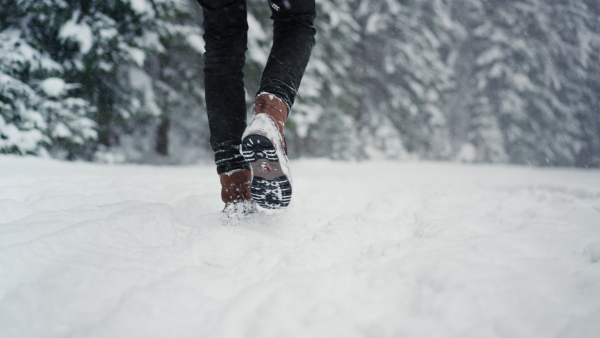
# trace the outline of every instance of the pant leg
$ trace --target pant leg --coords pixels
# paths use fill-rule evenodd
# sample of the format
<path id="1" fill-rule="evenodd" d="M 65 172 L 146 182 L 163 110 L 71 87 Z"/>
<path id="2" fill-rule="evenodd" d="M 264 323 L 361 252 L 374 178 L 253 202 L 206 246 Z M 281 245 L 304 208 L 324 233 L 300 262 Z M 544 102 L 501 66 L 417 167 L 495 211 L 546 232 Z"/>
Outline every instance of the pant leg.
<path id="1" fill-rule="evenodd" d="M 205 95 L 209 123 L 211 147 L 215 153 L 215 160 L 218 173 L 239 169 L 249 169 L 240 152 L 241 137 L 246 127 L 246 112 L 243 69 L 245 61 L 245 53 L 247 49 L 247 33 L 248 29 L 246 0 L 198 0 L 203 9 L 204 19 L 204 37 L 206 51 L 204 55 Z"/>
<path id="2" fill-rule="evenodd" d="M 294 102 L 315 41 L 316 30 L 314 26 L 314 21 L 316 17 L 315 0 L 268 0 L 271 7 L 274 30 L 273 44 L 268 61 L 262 76 L 259 93 L 266 92 L 274 94 L 283 101 L 290 110 Z"/>

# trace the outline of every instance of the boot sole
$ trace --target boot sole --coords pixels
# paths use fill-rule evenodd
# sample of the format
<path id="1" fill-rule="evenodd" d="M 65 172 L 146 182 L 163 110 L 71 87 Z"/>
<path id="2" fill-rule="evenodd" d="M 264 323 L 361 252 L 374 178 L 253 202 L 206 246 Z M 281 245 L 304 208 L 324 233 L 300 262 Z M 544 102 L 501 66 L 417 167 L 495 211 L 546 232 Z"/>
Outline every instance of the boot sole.
<path id="1" fill-rule="evenodd" d="M 269 139 L 261 135 L 247 135 L 242 142 L 242 154 L 247 162 L 252 168 L 253 177 L 251 187 L 251 193 L 253 198 L 259 206 L 268 209 L 277 209 L 287 207 L 290 203 L 292 191 L 291 185 L 289 180 L 282 170 L 280 160 L 272 143 Z"/>

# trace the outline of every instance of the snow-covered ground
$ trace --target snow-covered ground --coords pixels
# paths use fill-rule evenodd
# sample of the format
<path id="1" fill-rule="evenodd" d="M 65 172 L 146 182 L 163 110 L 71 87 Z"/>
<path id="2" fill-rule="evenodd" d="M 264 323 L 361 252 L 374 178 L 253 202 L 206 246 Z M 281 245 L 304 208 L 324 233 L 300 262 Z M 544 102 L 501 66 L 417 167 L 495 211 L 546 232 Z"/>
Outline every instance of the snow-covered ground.
<path id="1" fill-rule="evenodd" d="M 236 224 L 224 225 L 220 215 L 219 186 L 213 166 L 163 167 L 127 165 L 113 166 L 0 156 L 0 337 L 511 337 L 600 337 L 600 171 L 428 163 L 373 162 L 361 163 L 339 163 L 322 160 L 292 161 L 295 183 L 292 204 L 286 211 L 256 215 Z"/>

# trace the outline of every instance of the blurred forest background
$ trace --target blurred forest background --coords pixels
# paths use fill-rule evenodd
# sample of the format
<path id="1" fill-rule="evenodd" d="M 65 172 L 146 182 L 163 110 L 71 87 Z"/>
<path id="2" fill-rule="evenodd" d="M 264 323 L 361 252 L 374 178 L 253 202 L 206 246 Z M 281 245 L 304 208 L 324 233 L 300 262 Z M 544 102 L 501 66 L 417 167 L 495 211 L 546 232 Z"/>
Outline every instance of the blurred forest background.
<path id="1" fill-rule="evenodd" d="M 317 43 L 286 133 L 291 157 L 316 156 L 338 159 L 407 158 L 560 166 L 600 167 L 600 0 L 318 0 Z M 202 64 L 202 11 L 194 0 L 0 0 L 0 153 L 31 154 L 109 162 L 188 163 L 211 159 L 204 102 Z M 267 0 L 248 0 L 250 29 L 246 73 L 247 103 L 252 101 L 271 44 L 271 22 Z"/>

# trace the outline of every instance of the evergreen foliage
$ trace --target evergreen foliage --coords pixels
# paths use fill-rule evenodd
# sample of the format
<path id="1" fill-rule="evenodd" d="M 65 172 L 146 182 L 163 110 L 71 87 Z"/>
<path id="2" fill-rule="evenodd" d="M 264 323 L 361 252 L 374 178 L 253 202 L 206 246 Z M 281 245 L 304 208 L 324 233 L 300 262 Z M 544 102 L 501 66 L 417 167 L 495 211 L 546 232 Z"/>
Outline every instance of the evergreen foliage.
<path id="1" fill-rule="evenodd" d="M 362 157 L 360 142 L 357 138 L 361 121 L 357 119 L 356 108 L 359 104 L 360 87 L 355 84 L 350 76 L 355 69 L 354 56 L 349 48 L 360 41 L 360 28 L 349 2 L 344 0 L 317 1 L 317 20 L 315 24 L 317 29 L 316 44 L 301 86 L 298 100 L 291 114 L 292 132 L 289 138 L 291 153 L 308 156 L 325 156 L 336 159 L 350 159 Z"/>
<path id="2" fill-rule="evenodd" d="M 35 0 L 0 0 L 1 11 L 0 26 L 1 75 L 0 100 L 2 104 L 2 152 L 37 153 L 49 150 L 57 156 L 92 158 L 93 154 L 102 155 L 102 149 L 113 151 L 121 145 L 121 139 L 165 120 L 182 106 L 189 109 L 202 103 L 200 91 L 193 84 L 190 74 L 194 70 L 180 63 L 170 68 L 173 59 L 192 54 L 199 58 L 201 54 L 201 29 L 185 20 L 190 13 L 188 3 L 182 0 L 119 0 L 97 1 Z M 174 53 L 177 48 L 184 49 L 184 53 Z"/>
<path id="3" fill-rule="evenodd" d="M 598 99 L 581 102 L 592 88 L 582 80 L 593 77 L 589 57 L 594 54 L 589 53 L 599 36 L 586 27 L 585 22 L 591 22 L 599 17 L 586 4 L 578 1 L 529 1 L 492 1 L 480 3 L 472 1 L 478 15 L 488 19 L 470 25 L 466 42 L 471 45 L 467 49 L 469 53 L 474 53 L 474 64 L 470 69 L 475 89 L 470 92 L 468 111 L 471 116 L 469 135 L 482 160 L 503 160 L 507 157 L 511 162 L 522 163 L 564 165 L 589 165 L 578 160 L 586 142 L 585 119 L 596 115 L 590 110 Z M 594 161 L 591 153 L 585 156 L 590 161 Z M 494 144 L 502 146 L 494 150 Z"/>
<path id="4" fill-rule="evenodd" d="M 600 4 L 593 0 L 438 0 L 426 1 L 404 0 L 318 0 L 317 42 L 286 132 L 291 155 L 304 156 L 325 156 L 338 159 L 397 158 L 416 156 L 421 158 L 589 167 L 600 167 Z M 201 9 L 195 0 L 0 0 L 0 153 L 47 154 L 59 157 L 104 160 L 191 162 L 201 158 L 211 158 L 203 94 Z M 250 28 L 246 72 L 247 101 L 250 105 L 271 45 L 270 11 L 265 0 L 248 0 Z"/>
<path id="5" fill-rule="evenodd" d="M 375 2 L 363 0 L 355 2 L 355 13 L 361 29 L 361 39 L 352 52 L 355 57 L 353 63 L 360 66 L 361 72 L 350 75 L 354 82 L 361 83 L 362 91 L 359 95 L 361 109 L 358 117 L 363 128 L 369 129 L 369 134 L 379 135 L 378 129 L 392 126 L 398 132 L 393 136 L 399 140 L 389 140 L 390 145 L 395 143 L 410 152 L 425 158 L 447 158 L 450 150 L 446 130 L 447 121 L 442 110 L 440 98 L 443 93 L 451 88 L 453 73 L 447 62 L 455 28 L 452 23 L 446 1 L 440 0 L 423 2 L 415 1 L 383 1 Z M 393 153 L 399 153 L 395 148 Z M 378 112 L 377 116 L 371 112 Z"/>

